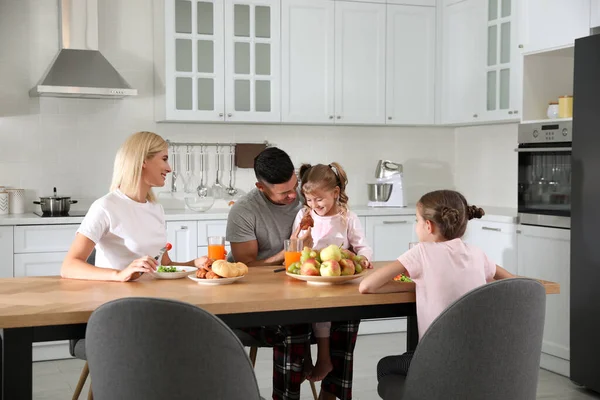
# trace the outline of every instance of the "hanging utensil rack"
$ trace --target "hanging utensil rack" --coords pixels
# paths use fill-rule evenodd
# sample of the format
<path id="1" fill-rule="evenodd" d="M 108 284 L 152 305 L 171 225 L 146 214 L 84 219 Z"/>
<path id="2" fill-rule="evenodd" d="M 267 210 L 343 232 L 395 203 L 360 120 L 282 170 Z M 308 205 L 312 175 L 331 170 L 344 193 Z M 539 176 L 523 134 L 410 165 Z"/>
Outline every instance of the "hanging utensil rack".
<path id="1" fill-rule="evenodd" d="M 205 147 L 233 147 L 235 152 L 235 148 L 239 143 L 225 142 L 178 142 L 167 140 L 166 141 L 169 147 L 173 149 L 174 154 L 177 154 L 179 147 L 199 147 L 202 149 Z M 172 179 L 171 184 L 171 192 L 176 192 L 177 190 L 175 179 Z M 178 177 L 178 173 L 175 162 L 173 166 L 172 177 Z M 271 147 L 271 143 L 266 141 L 256 144 L 263 144 L 267 147 Z M 178 158 L 174 157 L 175 161 Z"/>

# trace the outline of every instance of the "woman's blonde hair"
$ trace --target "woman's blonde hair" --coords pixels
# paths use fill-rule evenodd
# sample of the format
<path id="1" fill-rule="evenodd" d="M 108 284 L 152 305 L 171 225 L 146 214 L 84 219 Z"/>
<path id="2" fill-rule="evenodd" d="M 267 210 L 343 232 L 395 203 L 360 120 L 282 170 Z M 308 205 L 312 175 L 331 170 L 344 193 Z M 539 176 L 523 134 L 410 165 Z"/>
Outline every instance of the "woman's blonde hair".
<path id="1" fill-rule="evenodd" d="M 142 172 L 143 163 L 160 152 L 168 149 L 168 144 L 162 137 L 152 132 L 143 131 L 132 134 L 123 144 L 118 151 L 115 160 L 114 165 L 113 176 L 110 191 L 118 189 L 125 192 L 133 192 L 137 191 L 140 183 Z M 151 202 L 155 202 L 155 197 L 151 189 L 147 193 L 146 200 Z"/>

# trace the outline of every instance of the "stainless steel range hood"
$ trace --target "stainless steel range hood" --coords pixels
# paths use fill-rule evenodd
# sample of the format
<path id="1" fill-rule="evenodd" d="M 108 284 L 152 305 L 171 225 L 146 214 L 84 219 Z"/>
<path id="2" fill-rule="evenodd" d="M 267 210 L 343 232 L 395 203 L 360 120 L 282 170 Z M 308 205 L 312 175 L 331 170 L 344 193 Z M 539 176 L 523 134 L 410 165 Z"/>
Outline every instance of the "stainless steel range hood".
<path id="1" fill-rule="evenodd" d="M 137 90 L 132 88 L 118 72 L 98 50 L 98 0 L 58 0 L 59 14 L 59 30 L 60 48 L 58 53 L 37 85 L 29 91 L 30 96 L 68 97 L 87 98 L 120 98 L 137 95 Z"/>

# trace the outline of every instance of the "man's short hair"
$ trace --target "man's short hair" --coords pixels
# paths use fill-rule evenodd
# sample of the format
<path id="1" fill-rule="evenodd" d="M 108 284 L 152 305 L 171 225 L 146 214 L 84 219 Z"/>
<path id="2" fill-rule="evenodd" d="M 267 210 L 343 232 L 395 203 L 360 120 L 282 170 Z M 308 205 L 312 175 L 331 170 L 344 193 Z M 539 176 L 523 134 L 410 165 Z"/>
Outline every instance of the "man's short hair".
<path id="1" fill-rule="evenodd" d="M 254 170 L 256 178 L 259 182 L 270 184 L 279 184 L 288 182 L 292 177 L 294 173 L 294 166 L 288 154 L 284 151 L 276 147 L 269 147 L 256 156 L 254 160 Z"/>

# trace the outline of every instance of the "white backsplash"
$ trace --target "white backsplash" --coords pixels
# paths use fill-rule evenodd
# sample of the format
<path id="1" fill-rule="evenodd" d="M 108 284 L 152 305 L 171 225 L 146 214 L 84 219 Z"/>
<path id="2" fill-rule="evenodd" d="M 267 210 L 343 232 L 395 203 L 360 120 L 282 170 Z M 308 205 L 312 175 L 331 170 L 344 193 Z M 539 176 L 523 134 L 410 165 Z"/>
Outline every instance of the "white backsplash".
<path id="1" fill-rule="evenodd" d="M 84 204 L 106 193 L 110 183 L 114 157 L 117 149 L 129 134 L 142 130 L 154 131 L 173 141 L 269 142 L 289 152 L 295 164 L 339 161 L 346 169 L 349 176 L 348 193 L 352 204 L 365 204 L 367 200 L 366 182 L 373 177 L 377 159 L 385 158 L 404 164 L 407 197 L 409 202 L 415 202 L 424 191 L 442 187 L 454 187 L 454 130 L 449 128 L 342 127 L 338 126 L 240 125 L 155 123 L 153 109 L 153 45 L 152 2 L 145 0 L 104 0 L 99 3 L 99 49 L 132 86 L 138 89 L 138 97 L 120 100 L 29 98 L 28 92 L 39 80 L 58 50 L 57 2 L 53 1 L 0 1 L 0 46 L 2 57 L 0 64 L 0 185 L 26 188 L 28 209 L 34 209 L 31 200 L 50 194 L 55 185 L 61 194 L 82 200 Z M 252 188 L 255 181 L 252 170 L 238 170 L 237 185 L 245 190 Z"/>
<path id="2" fill-rule="evenodd" d="M 470 203 L 485 206 L 517 208 L 517 189 L 518 159 L 517 154 L 514 150 L 517 146 L 518 123 L 497 125 L 468 127 L 456 128 L 455 133 L 455 161 L 455 187 L 464 194 Z"/>

